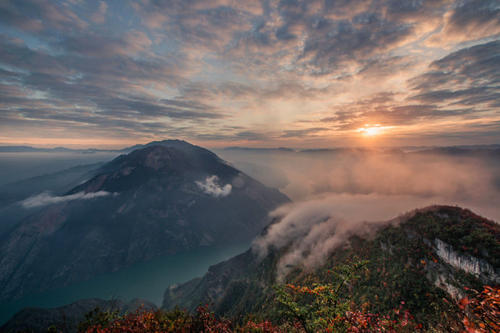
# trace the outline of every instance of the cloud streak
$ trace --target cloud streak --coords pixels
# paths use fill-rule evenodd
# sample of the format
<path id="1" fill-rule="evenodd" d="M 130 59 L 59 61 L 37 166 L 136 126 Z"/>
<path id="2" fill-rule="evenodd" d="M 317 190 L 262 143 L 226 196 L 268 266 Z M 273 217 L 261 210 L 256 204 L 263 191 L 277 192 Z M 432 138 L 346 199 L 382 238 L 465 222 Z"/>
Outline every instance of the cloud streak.
<path id="1" fill-rule="evenodd" d="M 332 252 L 340 248 L 349 246 L 349 240 L 352 236 L 356 236 L 367 239 L 373 236 L 380 228 L 391 225 L 395 226 L 415 212 L 415 204 L 432 209 L 432 203 L 426 203 L 409 196 L 386 196 L 364 195 L 346 196 L 341 197 L 328 195 L 328 196 L 282 206 L 270 215 L 278 221 L 269 227 L 265 234 L 256 239 L 252 245 L 252 250 L 261 258 L 265 257 L 270 250 L 278 249 L 283 252 L 278 262 L 276 280 L 283 281 L 290 272 L 297 268 L 312 270 L 321 266 Z"/>
<path id="2" fill-rule="evenodd" d="M 90 192 L 86 193 L 84 192 L 80 192 L 68 195 L 62 196 L 54 196 L 47 192 L 44 192 L 26 199 L 21 202 L 22 206 L 27 209 L 33 208 L 60 203 L 77 200 L 87 200 L 109 196 L 115 194 L 105 191 L 99 191 L 97 192 Z"/>
<path id="3" fill-rule="evenodd" d="M 270 215 L 279 221 L 270 226 L 264 235 L 256 239 L 252 246 L 252 250 L 257 253 L 259 257 L 264 257 L 271 248 L 280 249 L 285 248 L 285 252 L 281 257 L 277 266 L 277 281 L 282 281 L 290 271 L 297 267 L 308 269 L 316 268 L 321 265 L 331 252 L 340 247 L 346 245 L 350 236 L 356 235 L 362 237 L 367 237 L 379 227 L 389 223 L 353 219 L 353 216 L 347 217 L 349 209 L 347 206 L 340 207 L 336 201 L 328 198 L 311 200 L 284 206 L 279 208 Z M 371 207 L 366 204 L 370 201 L 361 196 L 356 199 L 351 197 L 351 202 L 356 202 L 356 206 L 369 211 L 374 211 L 373 201 Z M 369 212 L 365 212 L 367 217 Z"/>

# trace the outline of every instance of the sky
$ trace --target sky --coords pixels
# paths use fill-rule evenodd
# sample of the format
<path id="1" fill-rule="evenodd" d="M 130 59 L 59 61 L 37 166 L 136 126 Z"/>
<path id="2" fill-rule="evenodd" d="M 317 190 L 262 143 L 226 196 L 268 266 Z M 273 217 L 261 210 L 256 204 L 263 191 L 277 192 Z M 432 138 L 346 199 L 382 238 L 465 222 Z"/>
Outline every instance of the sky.
<path id="1" fill-rule="evenodd" d="M 0 145 L 16 145 L 86 147 L 120 147 L 175 137 L 208 147 L 239 146 L 266 147 L 324 147 L 369 145 L 398 146 L 485 144 L 500 143 L 500 3 L 495 0 L 462 1 L 434 0 L 343 0 L 301 1 L 245 0 L 93 1 L 1 0 L 0 8 Z"/>

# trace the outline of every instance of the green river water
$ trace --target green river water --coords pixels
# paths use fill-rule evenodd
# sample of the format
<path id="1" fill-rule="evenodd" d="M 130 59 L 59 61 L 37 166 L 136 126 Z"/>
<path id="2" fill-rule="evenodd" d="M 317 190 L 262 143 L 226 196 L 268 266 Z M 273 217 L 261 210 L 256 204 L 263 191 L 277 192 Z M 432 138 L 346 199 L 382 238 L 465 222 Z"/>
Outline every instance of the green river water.
<path id="1" fill-rule="evenodd" d="M 87 298 L 120 299 L 128 301 L 134 298 L 142 298 L 153 302 L 157 305 L 161 305 L 163 294 L 167 287 L 173 284 L 185 282 L 195 277 L 202 276 L 207 270 L 209 266 L 227 259 L 244 251 L 249 248 L 250 243 L 227 246 L 223 248 L 205 248 L 175 255 L 157 258 L 150 261 L 134 265 L 116 272 L 104 274 L 87 281 L 77 283 L 64 287 L 37 294 L 29 295 L 17 300 L 0 304 L 0 325 L 6 322 L 13 314 L 26 307 L 34 307 L 51 308 L 71 303 L 79 299 Z"/>

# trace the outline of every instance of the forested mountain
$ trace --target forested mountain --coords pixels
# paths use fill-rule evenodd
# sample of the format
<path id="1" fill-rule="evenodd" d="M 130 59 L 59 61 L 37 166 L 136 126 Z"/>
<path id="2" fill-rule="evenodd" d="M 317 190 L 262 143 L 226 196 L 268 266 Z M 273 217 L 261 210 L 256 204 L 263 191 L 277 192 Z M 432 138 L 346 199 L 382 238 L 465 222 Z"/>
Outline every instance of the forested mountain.
<path id="1" fill-rule="evenodd" d="M 211 152 L 183 141 L 169 140 L 152 144 L 118 157 L 100 168 L 91 179 L 75 187 L 62 196 L 43 194 L 27 199 L 22 203 L 28 208 L 46 206 L 25 219 L 0 240 L 0 299 L 7 300 L 29 293 L 66 285 L 73 282 L 88 279 L 100 273 L 114 271 L 132 264 L 154 258 L 206 246 L 225 246 L 234 242 L 250 241 L 269 223 L 268 213 L 279 205 L 289 201 L 287 197 L 276 190 L 265 186 L 229 165 Z"/>

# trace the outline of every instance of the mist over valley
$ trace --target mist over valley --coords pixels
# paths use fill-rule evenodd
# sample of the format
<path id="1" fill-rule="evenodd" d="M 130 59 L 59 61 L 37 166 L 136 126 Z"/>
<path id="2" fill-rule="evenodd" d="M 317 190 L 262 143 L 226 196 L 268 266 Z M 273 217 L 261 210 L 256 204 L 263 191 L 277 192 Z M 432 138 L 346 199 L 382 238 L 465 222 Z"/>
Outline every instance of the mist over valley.
<path id="1" fill-rule="evenodd" d="M 242 333 L 500 332 L 500 9 L 498 0 L 131 0 L 1 0 L 0 5 L 0 332 L 129 333 L 205 332 Z"/>

